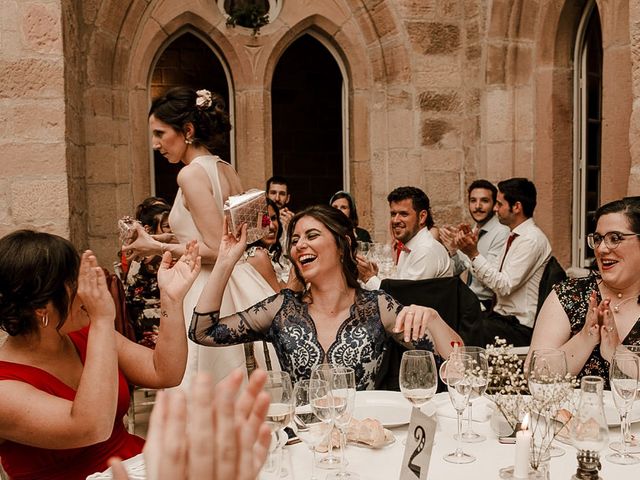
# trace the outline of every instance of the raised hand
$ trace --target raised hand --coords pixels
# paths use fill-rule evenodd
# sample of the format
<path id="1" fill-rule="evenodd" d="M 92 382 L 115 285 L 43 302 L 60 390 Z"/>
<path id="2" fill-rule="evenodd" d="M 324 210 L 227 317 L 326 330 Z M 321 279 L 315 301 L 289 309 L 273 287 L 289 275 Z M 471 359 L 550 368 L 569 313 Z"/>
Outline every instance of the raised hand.
<path id="1" fill-rule="evenodd" d="M 477 244 L 478 240 L 477 236 L 467 225 L 465 229 L 461 224 L 461 227 L 456 235 L 455 241 L 458 249 L 465 253 L 469 258 L 473 258 L 478 255 Z"/>
<path id="2" fill-rule="evenodd" d="M 456 235 L 460 229 L 450 225 L 445 225 L 440 228 L 440 240 L 448 251 L 450 256 L 456 255 L 457 250 L 456 239 Z"/>
<path id="3" fill-rule="evenodd" d="M 222 260 L 230 262 L 234 264 L 241 258 L 246 248 L 247 230 L 247 225 L 243 224 L 237 232 L 230 232 L 227 218 L 225 215 L 223 225 L 223 234 L 221 238 L 218 254 L 218 261 Z"/>
<path id="4" fill-rule="evenodd" d="M 187 243 L 184 255 L 172 265 L 172 258 L 170 252 L 164 252 L 158 272 L 158 286 L 162 295 L 171 300 L 181 302 L 201 270 L 201 258 L 198 254 L 199 248 L 197 241 L 193 240 Z"/>
<path id="5" fill-rule="evenodd" d="M 136 232 L 136 239 L 131 243 L 122 247 L 121 249 L 126 255 L 128 259 L 135 259 L 149 256 L 156 255 L 158 251 L 158 241 L 153 238 L 144 228 L 140 223 L 136 222 L 135 224 Z"/>
<path id="6" fill-rule="evenodd" d="M 360 254 L 356 254 L 357 267 L 360 280 L 366 283 L 371 277 L 377 275 L 379 271 L 377 264 L 373 261 L 369 261 Z"/>
<path id="7" fill-rule="evenodd" d="M 81 301 L 84 309 L 92 322 L 109 322 L 112 326 L 115 318 L 115 306 L 114 301 L 107 287 L 104 272 L 98 265 L 97 260 L 92 251 L 88 250 L 82 254 L 80 266 L 79 270 L 77 294 Z"/>

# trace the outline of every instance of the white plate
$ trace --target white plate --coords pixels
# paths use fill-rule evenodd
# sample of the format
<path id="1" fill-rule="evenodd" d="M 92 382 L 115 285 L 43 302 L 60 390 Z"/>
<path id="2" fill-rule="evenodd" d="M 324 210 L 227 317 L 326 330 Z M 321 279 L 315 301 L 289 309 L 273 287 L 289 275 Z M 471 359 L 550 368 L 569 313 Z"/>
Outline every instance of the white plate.
<path id="1" fill-rule="evenodd" d="M 615 406 L 611 391 L 605 390 L 603 393 L 605 412 L 605 417 L 609 426 L 620 426 L 620 417 L 618 411 Z M 640 399 L 636 398 L 629 414 L 629 419 L 631 423 L 640 422 Z"/>
<path id="2" fill-rule="evenodd" d="M 355 408 L 353 416 L 359 420 L 366 418 L 371 418 L 380 421 L 383 426 L 389 428 L 405 425 L 409 423 L 411 414 L 411 407 L 408 401 L 404 397 L 401 392 L 387 391 L 360 391 L 356 393 Z"/>

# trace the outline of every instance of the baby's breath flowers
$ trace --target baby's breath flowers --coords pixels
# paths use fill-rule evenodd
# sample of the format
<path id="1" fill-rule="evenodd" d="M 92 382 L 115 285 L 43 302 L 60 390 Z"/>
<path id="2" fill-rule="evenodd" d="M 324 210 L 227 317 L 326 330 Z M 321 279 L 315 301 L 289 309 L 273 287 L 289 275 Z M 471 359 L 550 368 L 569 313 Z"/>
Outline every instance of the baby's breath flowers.
<path id="1" fill-rule="evenodd" d="M 524 361 L 516 354 L 510 352 L 514 345 L 507 344 L 506 340 L 496 337 L 494 345 L 487 345 L 486 351 L 488 360 L 488 379 L 487 394 L 515 395 L 528 393 L 527 382 L 524 375 Z"/>

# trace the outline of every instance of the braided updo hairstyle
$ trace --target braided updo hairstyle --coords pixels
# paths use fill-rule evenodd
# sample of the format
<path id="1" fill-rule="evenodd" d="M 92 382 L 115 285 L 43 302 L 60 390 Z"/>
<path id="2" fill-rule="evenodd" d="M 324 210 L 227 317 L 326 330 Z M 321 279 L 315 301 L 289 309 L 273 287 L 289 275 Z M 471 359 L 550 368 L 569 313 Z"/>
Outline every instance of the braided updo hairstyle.
<path id="1" fill-rule="evenodd" d="M 31 230 L 18 230 L 0 239 L 0 328 L 13 336 L 31 333 L 37 329 L 38 321 L 34 310 L 45 307 L 50 301 L 60 315 L 60 320 L 56 328 L 60 328 L 66 320 L 72 299 L 75 295 L 80 262 L 78 253 L 70 242 L 59 236 Z"/>
<path id="2" fill-rule="evenodd" d="M 185 134 L 187 124 L 191 123 L 194 128 L 193 144 L 197 147 L 202 146 L 215 153 L 225 142 L 226 134 L 230 131 L 231 127 L 224 100 L 220 95 L 203 90 L 196 91 L 187 87 L 176 87 L 169 90 L 163 95 L 153 100 L 149 113 L 159 120 L 169 125 L 177 132 Z M 202 92 L 206 92 L 206 101 L 203 101 Z"/>

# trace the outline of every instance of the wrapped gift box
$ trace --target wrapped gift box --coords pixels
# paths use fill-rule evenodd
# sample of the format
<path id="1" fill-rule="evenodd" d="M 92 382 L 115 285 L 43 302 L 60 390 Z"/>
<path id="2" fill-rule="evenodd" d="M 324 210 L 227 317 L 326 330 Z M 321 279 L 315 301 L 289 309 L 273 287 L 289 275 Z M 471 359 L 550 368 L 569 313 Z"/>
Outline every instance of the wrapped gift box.
<path id="1" fill-rule="evenodd" d="M 269 227 L 266 198 L 265 192 L 257 189 L 253 189 L 238 195 L 231 196 L 224 202 L 224 215 L 228 218 L 229 231 L 236 232 L 243 223 L 247 223 L 247 243 L 252 243 L 266 235 L 268 231 Z"/>

